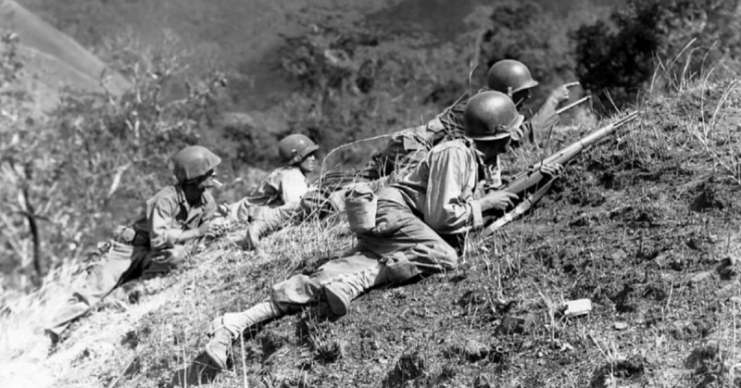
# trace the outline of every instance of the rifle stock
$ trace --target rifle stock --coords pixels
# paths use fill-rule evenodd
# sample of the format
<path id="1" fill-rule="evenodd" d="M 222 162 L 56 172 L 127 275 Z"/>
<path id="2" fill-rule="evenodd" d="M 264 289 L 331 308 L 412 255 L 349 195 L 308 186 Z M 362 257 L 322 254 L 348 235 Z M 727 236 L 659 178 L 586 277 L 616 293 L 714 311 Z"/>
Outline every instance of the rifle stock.
<path id="1" fill-rule="evenodd" d="M 588 148 L 600 140 L 611 134 L 618 128 L 635 119 L 638 115 L 638 111 L 634 111 L 615 122 L 594 131 L 583 138 L 575 142 L 542 160 L 543 161 L 532 166 L 531 172 L 523 173 L 518 176 L 502 190 L 522 196 L 526 192 L 531 189 L 538 187 L 544 177 L 538 168 L 543 164 L 550 164 L 552 163 L 564 165 L 580 154 L 584 150 Z M 495 223 L 482 230 L 482 234 L 486 236 L 492 233 L 497 228 L 503 226 Z M 485 220 L 485 225 L 489 225 L 493 221 L 499 218 L 499 216 L 488 216 Z M 505 215 L 506 219 L 510 220 L 514 218 Z M 542 192 L 536 200 L 546 193 Z M 530 205 L 536 201 L 531 201 Z"/>

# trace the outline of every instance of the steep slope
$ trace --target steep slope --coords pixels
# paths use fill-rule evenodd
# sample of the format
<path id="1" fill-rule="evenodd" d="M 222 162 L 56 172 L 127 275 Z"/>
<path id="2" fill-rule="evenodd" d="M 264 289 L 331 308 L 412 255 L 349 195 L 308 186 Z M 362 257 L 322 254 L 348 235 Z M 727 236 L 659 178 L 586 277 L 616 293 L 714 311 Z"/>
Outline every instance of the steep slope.
<path id="1" fill-rule="evenodd" d="M 80 322 L 54 353 L 45 358 L 41 330 L 62 295 L 52 289 L 17 301 L 0 318 L 3 358 L 2 386 L 75 386 L 133 387 L 190 386 L 207 383 L 215 387 L 349 387 L 461 386 L 552 387 L 739 386 L 733 371 L 739 361 L 737 303 L 741 302 L 738 261 L 741 256 L 741 127 L 741 89 L 734 77 L 683 84 L 678 92 L 652 94 L 640 107 L 640 118 L 572 163 L 561 181 L 534 211 L 487 241 L 472 239 L 458 270 L 397 288 L 373 290 L 355 301 L 348 317 L 332 318 L 322 303 L 247 333 L 244 342 L 235 343 L 233 369 L 214 376 L 198 354 L 207 340 L 204 330 L 209 320 L 225 312 L 243 309 L 268 296 L 270 285 L 294 273 L 307 273 L 352 245 L 353 239 L 341 217 L 290 226 L 265 240 L 265 249 L 256 253 L 242 253 L 234 243 L 242 234 L 241 230 L 188 259 L 188 268 L 170 277 L 139 284 L 140 298 L 112 300 L 90 318 Z M 555 131 L 549 147 L 559 149 L 598 125 L 585 119 L 579 126 Z M 588 316 L 564 318 L 562 301 L 589 298 L 595 307 Z M 520 170 L 543 155 L 527 150 L 512 156 L 506 164 Z M 59 274 L 66 285 L 72 274 Z"/>

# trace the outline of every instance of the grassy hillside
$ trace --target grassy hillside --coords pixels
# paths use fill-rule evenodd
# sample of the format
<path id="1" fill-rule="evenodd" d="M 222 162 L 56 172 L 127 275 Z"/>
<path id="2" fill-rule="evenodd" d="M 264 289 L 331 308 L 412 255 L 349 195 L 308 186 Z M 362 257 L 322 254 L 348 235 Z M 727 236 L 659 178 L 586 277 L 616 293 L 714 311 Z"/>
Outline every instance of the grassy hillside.
<path id="1" fill-rule="evenodd" d="M 244 231 L 237 231 L 202 252 L 192 254 L 185 269 L 172 276 L 139 284 L 139 298 L 113 298 L 98 312 L 73 327 L 67 339 L 47 357 L 48 342 L 39 332 L 61 301 L 58 289 L 80 279 L 68 268 L 43 290 L 8 305 L 0 318 L 0 386 L 71 387 L 75 386 L 136 387 L 191 386 L 206 382 L 215 387 L 396 387 L 419 386 L 460 387 L 724 387 L 741 385 L 735 374 L 739 358 L 737 314 L 741 293 L 738 259 L 741 255 L 741 130 L 741 92 L 736 75 L 682 84 L 676 91 L 648 91 L 638 119 L 570 164 L 564 177 L 530 215 L 509 225 L 487 242 L 472 238 L 458 270 L 402 287 L 374 290 L 355 301 L 348 317 L 332 318 L 322 303 L 252 331 L 234 346 L 234 368 L 215 376 L 205 370 L 199 353 L 207 340 L 204 330 L 209 320 L 225 312 L 240 310 L 267 297 L 272 284 L 298 272 L 308 272 L 353 244 L 342 217 L 290 226 L 265 240 L 264 250 L 245 254 L 235 246 Z M 559 149 L 600 124 L 584 118 L 577 126 L 556 129 L 549 148 Z M 565 319 L 560 307 L 564 301 L 589 298 L 595 307 L 588 316 Z M 516 171 L 542 156 L 530 149 L 509 158 L 506 164 Z"/>

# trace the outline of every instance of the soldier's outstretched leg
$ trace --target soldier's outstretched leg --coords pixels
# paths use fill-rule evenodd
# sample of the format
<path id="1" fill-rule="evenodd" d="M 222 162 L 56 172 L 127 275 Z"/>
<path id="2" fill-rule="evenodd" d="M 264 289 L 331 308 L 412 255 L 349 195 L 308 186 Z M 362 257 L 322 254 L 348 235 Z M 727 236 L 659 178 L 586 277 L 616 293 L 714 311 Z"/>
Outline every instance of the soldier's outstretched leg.
<path id="1" fill-rule="evenodd" d="M 376 228 L 358 236 L 358 246 L 354 249 L 362 255 L 353 259 L 355 271 L 348 269 L 344 270 L 341 276 L 329 277 L 330 281 L 325 283 L 324 291 L 332 311 L 338 315 L 346 315 L 351 301 L 372 287 L 384 284 L 396 284 L 408 280 L 421 273 L 431 273 L 456 268 L 458 257 L 454 249 L 417 216 L 413 214 L 396 189 L 384 189 L 379 192 L 379 199 L 376 218 Z M 323 267 L 335 265 L 332 261 Z M 369 260 L 366 264 L 362 260 Z"/>
<path id="2" fill-rule="evenodd" d="M 249 327 L 261 322 L 284 315 L 277 305 L 272 301 L 262 302 L 243 312 L 235 313 L 227 313 L 211 322 L 209 330 L 211 338 L 205 348 L 205 350 L 208 355 L 220 369 L 226 369 L 229 350 L 234 340 Z"/>
<path id="3" fill-rule="evenodd" d="M 130 268 L 134 247 L 112 241 L 102 261 L 89 269 L 82 288 L 72 293 L 67 305 L 55 314 L 51 324 L 45 331 L 51 338 L 54 343 L 58 341 L 61 335 L 73 321 L 83 316 L 103 297 L 113 290 L 119 283 L 124 273 Z"/>

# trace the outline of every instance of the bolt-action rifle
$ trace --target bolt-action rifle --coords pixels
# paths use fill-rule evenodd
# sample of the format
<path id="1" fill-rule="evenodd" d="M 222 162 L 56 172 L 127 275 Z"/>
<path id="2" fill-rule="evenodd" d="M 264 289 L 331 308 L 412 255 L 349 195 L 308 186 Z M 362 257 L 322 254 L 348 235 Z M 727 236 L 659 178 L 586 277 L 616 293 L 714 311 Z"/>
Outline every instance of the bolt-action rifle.
<path id="1" fill-rule="evenodd" d="M 501 227 L 529 210 L 551 187 L 553 179 L 544 176 L 540 171 L 540 166 L 544 164 L 559 164 L 564 165 L 580 154 L 581 152 L 612 133 L 618 128 L 637 118 L 638 112 L 634 111 L 613 123 L 596 130 L 586 136 L 544 159 L 530 168 L 528 172 L 518 175 L 514 180 L 501 190 L 520 195 L 523 199 L 518 205 L 503 216 L 493 216 L 485 215 L 484 225 L 487 225 L 478 233 L 484 237 L 488 237 Z M 531 194 L 525 197 L 527 193 Z"/>

